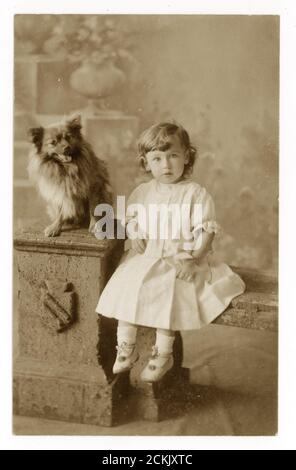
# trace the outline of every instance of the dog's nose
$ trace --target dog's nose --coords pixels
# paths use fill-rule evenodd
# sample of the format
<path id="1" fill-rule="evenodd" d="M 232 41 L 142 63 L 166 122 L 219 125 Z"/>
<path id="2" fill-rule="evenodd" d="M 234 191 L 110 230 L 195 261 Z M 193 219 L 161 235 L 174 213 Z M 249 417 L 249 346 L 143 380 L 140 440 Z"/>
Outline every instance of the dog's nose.
<path id="1" fill-rule="evenodd" d="M 63 149 L 63 154 L 66 155 L 70 155 L 71 147 L 69 146 L 65 146 Z"/>

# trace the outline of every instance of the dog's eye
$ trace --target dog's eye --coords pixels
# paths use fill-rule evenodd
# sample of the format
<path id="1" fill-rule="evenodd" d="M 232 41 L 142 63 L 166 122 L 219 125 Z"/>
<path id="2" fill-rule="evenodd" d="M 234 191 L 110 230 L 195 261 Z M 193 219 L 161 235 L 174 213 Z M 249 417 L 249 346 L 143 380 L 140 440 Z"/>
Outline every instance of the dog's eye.
<path id="1" fill-rule="evenodd" d="M 54 139 L 50 141 L 51 146 L 52 145 L 56 145 L 57 144 L 57 140 Z"/>

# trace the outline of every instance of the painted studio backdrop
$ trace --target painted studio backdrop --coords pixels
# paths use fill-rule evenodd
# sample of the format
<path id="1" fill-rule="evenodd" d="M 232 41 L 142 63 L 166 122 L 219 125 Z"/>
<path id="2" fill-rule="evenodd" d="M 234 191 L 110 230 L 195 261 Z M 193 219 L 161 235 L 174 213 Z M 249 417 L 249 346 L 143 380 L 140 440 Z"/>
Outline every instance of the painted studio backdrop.
<path id="1" fill-rule="evenodd" d="M 28 149 L 27 129 L 35 125 L 52 123 L 69 114 L 78 111 L 89 120 L 84 132 L 99 156 L 108 162 L 113 186 L 118 194 L 127 195 L 144 178 L 137 168 L 135 143 L 140 132 L 146 127 L 159 120 L 175 119 L 187 129 L 199 151 L 199 158 L 194 171 L 194 179 L 207 188 L 215 200 L 218 219 L 223 228 L 223 234 L 215 241 L 217 255 L 232 265 L 269 270 L 277 270 L 278 159 L 278 108 L 279 18 L 270 16 L 128 15 L 16 15 L 15 20 L 15 46 L 14 207 L 15 227 L 26 225 L 44 213 L 45 208 L 35 189 L 29 185 L 26 169 Z"/>

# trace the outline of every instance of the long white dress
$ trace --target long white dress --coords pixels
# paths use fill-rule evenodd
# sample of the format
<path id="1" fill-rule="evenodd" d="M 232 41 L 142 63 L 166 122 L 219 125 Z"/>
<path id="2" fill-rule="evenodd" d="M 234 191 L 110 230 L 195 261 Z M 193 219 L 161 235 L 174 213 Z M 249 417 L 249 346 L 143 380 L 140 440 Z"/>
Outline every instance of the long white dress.
<path id="1" fill-rule="evenodd" d="M 215 262 L 210 254 L 197 264 L 195 278 L 189 282 L 176 277 L 176 268 L 180 259 L 192 258 L 191 252 L 188 248 L 188 237 L 181 236 L 176 239 L 168 223 L 169 237 L 152 237 L 146 234 L 155 234 L 151 227 L 142 225 L 142 231 L 147 239 L 145 253 L 139 254 L 130 248 L 124 254 L 117 268 L 102 292 L 95 312 L 105 316 L 139 325 L 180 331 L 198 329 L 210 323 L 225 310 L 233 298 L 244 292 L 245 285 L 241 278 L 225 263 Z M 157 206 L 175 204 L 175 208 L 182 204 L 190 210 L 191 239 L 194 240 L 194 233 L 203 230 L 211 233 L 220 231 L 216 220 L 214 203 L 207 191 L 197 183 L 189 179 L 185 179 L 177 183 L 162 184 L 153 179 L 147 183 L 140 184 L 132 193 L 127 202 L 128 222 L 133 221 L 139 222 L 139 214 L 134 205 L 140 203 L 148 211 L 152 203 Z M 192 217 L 194 207 L 202 207 L 201 220 Z M 161 217 L 160 210 L 157 217 Z"/>

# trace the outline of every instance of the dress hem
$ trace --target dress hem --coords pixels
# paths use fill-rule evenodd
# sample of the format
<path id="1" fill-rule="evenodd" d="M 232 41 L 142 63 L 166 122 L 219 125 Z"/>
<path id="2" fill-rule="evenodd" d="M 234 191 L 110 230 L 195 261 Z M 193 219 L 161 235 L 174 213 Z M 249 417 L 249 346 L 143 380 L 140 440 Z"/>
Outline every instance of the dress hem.
<path id="1" fill-rule="evenodd" d="M 169 327 L 166 325 L 159 325 L 143 323 L 135 323 L 131 321 L 130 321 L 125 317 L 126 318 L 118 317 L 114 316 L 114 314 L 109 314 L 111 315 L 101 313 L 96 310 L 96 313 L 103 316 L 107 318 L 114 319 L 119 321 L 121 320 L 134 325 L 139 326 L 157 329 L 157 328 L 170 330 L 171 331 L 183 331 L 198 330 L 210 324 L 227 309 L 230 305 L 233 299 L 242 294 L 243 292 L 242 290 L 242 292 L 231 298 L 227 304 L 222 306 L 221 304 L 221 311 L 219 308 L 219 312 L 214 314 L 210 320 L 206 322 L 200 322 L 200 326 L 192 327 L 182 327 L 176 328 Z M 190 315 L 192 315 L 192 312 L 190 312 Z"/>

